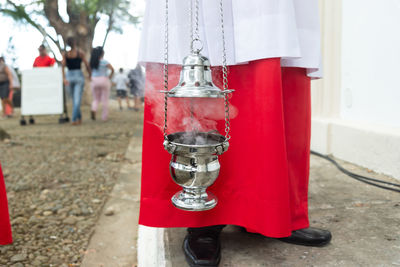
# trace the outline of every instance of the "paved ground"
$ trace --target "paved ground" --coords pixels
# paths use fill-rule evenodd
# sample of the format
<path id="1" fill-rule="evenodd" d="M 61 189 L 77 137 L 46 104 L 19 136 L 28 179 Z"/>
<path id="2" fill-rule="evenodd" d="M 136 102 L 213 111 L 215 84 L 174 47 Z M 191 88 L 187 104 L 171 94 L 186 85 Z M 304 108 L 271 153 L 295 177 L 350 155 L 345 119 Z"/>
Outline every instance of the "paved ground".
<path id="1" fill-rule="evenodd" d="M 113 102 L 109 122 L 93 121 L 89 120 L 89 110 L 86 106 L 83 110 L 83 126 L 71 126 L 70 124 L 58 125 L 58 116 L 36 116 L 36 124 L 20 127 L 17 115 L 14 119 L 0 121 L 0 127 L 4 129 L 11 135 L 11 139 L 0 143 L 0 160 L 3 166 L 8 194 L 11 220 L 13 229 L 14 245 L 0 247 L 0 266 L 12 266 L 16 267 L 31 266 L 80 266 L 83 256 L 87 254 L 87 246 L 103 207 L 110 195 L 119 176 L 122 165 L 129 161 L 124 156 L 130 140 L 136 136 L 141 137 L 142 113 L 125 110 L 121 113 L 117 109 Z"/>
<path id="2" fill-rule="evenodd" d="M 222 238 L 223 249 L 221 266 L 238 267 L 279 266 L 400 266 L 400 194 L 375 188 L 353 180 L 342 174 L 333 165 L 322 159 L 312 156 L 311 171 L 310 196 L 310 212 L 311 222 L 313 226 L 330 229 L 333 235 L 332 243 L 324 248 L 312 248 L 292 245 L 257 235 L 244 233 L 234 226 L 230 226 L 223 231 Z M 165 233 L 166 266 L 186 266 L 182 252 L 181 245 L 185 233 L 185 229 L 168 229 Z M 364 169 L 345 163 L 344 166 L 352 171 L 370 176 L 391 179 L 382 175 L 373 174 Z"/>
<path id="3" fill-rule="evenodd" d="M 119 177 L 104 208 L 103 212 L 95 228 L 81 266 L 84 267 L 104 267 L 108 266 L 119 267 L 133 267 L 137 266 L 137 254 L 138 214 L 140 203 L 140 180 L 141 158 L 141 136 L 132 138 L 124 158 L 128 159 L 122 165 Z"/>

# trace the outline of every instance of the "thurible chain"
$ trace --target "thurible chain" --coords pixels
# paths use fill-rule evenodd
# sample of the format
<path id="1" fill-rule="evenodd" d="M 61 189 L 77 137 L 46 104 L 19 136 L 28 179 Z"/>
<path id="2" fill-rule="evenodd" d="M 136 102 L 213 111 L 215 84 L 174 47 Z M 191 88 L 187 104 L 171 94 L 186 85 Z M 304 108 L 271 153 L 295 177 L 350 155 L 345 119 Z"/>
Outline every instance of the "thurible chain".
<path id="1" fill-rule="evenodd" d="M 164 126 L 163 131 L 164 139 L 167 140 L 167 121 L 168 101 L 168 91 L 169 83 L 168 76 L 169 78 L 168 68 L 168 64 L 169 44 L 169 31 L 168 26 L 169 28 L 168 21 L 169 23 L 168 16 L 168 0 L 166 0 L 165 5 L 165 35 L 164 60 L 163 70 L 164 82 Z"/>
<path id="2" fill-rule="evenodd" d="M 220 13 L 222 38 L 222 42 L 223 56 L 222 61 L 223 83 L 223 91 L 228 90 L 228 73 L 227 62 L 226 51 L 225 32 L 224 23 L 223 4 L 223 0 L 220 0 Z M 230 133 L 230 111 L 229 98 L 229 94 L 225 92 L 224 96 L 225 118 L 225 135 L 227 141 L 231 138 Z"/>

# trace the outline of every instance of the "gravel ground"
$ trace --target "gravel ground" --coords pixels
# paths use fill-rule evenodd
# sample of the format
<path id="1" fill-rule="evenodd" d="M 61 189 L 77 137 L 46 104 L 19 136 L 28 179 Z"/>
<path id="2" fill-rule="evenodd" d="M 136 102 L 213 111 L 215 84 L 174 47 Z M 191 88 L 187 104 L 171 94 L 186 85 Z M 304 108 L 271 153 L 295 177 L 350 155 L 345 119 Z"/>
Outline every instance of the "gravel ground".
<path id="1" fill-rule="evenodd" d="M 131 136 L 141 136 L 140 125 L 142 121 L 142 112 L 117 111 L 113 102 L 109 122 L 89 121 L 89 108 L 83 108 L 84 121 L 82 126 L 58 125 L 58 116 L 44 116 L 36 118 L 36 124 L 22 127 L 18 124 L 19 120 L 18 116 L 12 119 L 0 121 L 0 126 L 10 134 L 11 139 L 0 142 L 0 158 L 5 176 L 14 241 L 12 245 L 0 247 L 0 266 L 12 266 L 16 267 L 31 266 L 79 266 L 88 244 L 96 222 L 118 176 L 121 163 L 125 161 L 124 154 Z"/>

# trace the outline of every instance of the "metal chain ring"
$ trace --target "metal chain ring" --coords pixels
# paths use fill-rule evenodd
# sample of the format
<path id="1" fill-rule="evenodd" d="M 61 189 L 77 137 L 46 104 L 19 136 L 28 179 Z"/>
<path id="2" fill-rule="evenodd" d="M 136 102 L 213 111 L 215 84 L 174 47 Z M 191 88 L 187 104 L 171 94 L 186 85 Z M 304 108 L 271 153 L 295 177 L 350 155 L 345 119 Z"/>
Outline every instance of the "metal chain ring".
<path id="1" fill-rule="evenodd" d="M 192 0 L 190 0 L 190 6 L 189 10 L 190 20 L 190 40 L 191 38 L 190 45 L 190 49 L 191 53 L 199 53 L 201 52 L 203 48 L 203 44 L 200 38 L 199 21 L 199 0 Z M 194 15 L 193 12 L 193 1 L 194 1 L 195 5 Z M 193 16 L 195 21 L 194 20 L 195 25 L 193 25 Z M 194 47 L 197 46 L 197 48 Z"/>

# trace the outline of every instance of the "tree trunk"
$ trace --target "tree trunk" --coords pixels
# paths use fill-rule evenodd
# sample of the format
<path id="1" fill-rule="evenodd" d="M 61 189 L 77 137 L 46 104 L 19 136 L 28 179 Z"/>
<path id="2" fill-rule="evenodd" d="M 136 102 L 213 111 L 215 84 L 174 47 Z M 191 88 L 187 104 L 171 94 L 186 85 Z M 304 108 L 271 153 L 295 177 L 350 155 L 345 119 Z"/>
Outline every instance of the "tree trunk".
<path id="1" fill-rule="evenodd" d="M 62 20 L 58 11 L 58 0 L 44 0 L 44 10 L 51 26 L 53 26 L 57 34 L 61 35 L 65 43 L 66 40 L 70 37 L 74 37 L 77 41 L 78 48 L 83 52 L 87 60 L 89 61 L 94 35 L 95 28 L 98 21 L 96 15 L 91 20 L 84 10 L 78 13 L 71 9 L 72 7 L 70 1 L 67 1 L 67 12 L 69 16 L 69 22 L 67 23 Z M 87 105 L 91 103 L 91 96 L 89 76 L 85 67 L 82 66 L 85 77 L 85 86 L 82 101 L 83 104 Z"/>

